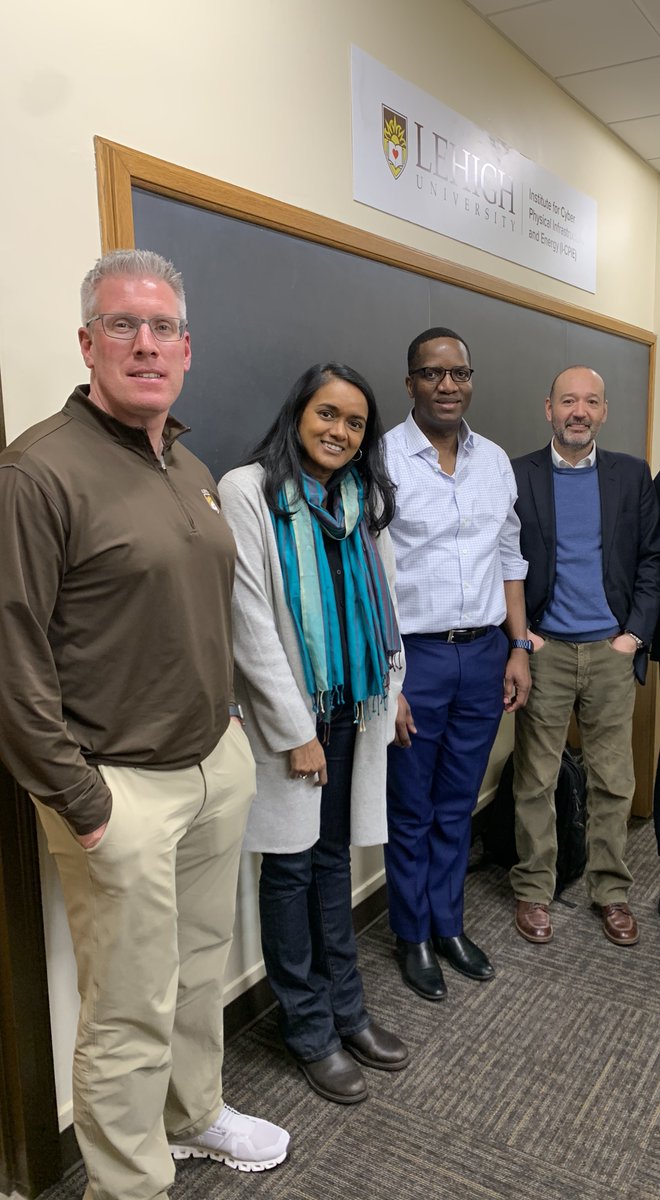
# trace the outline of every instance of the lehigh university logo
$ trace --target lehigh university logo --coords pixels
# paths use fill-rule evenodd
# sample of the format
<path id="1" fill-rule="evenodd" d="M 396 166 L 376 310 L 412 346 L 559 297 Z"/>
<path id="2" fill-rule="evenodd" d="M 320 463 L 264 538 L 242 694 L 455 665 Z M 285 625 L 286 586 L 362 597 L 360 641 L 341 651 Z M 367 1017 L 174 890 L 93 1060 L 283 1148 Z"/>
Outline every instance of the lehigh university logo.
<path id="1" fill-rule="evenodd" d="M 383 117 L 383 148 L 388 165 L 393 176 L 397 180 L 407 164 L 407 118 L 383 105 L 382 109 Z"/>

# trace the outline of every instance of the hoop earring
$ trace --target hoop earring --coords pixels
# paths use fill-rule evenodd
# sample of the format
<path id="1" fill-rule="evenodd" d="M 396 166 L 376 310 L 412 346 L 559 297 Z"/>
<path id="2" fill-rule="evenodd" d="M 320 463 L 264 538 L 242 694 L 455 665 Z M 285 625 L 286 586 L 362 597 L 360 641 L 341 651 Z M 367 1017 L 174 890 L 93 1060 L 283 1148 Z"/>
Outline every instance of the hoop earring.
<path id="1" fill-rule="evenodd" d="M 354 456 L 353 457 L 351 461 L 355 462 L 359 462 L 362 458 L 363 456 L 362 449 L 358 447 L 358 450 Z"/>

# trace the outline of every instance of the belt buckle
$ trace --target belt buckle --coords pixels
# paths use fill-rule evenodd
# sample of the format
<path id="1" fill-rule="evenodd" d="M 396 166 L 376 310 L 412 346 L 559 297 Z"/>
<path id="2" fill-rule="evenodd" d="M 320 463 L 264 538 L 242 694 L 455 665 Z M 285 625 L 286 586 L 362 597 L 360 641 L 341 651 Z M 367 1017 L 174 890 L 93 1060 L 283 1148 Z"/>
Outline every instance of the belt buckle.
<path id="1" fill-rule="evenodd" d="M 453 643 L 455 639 L 455 630 L 449 630 L 447 640 L 449 643 Z"/>

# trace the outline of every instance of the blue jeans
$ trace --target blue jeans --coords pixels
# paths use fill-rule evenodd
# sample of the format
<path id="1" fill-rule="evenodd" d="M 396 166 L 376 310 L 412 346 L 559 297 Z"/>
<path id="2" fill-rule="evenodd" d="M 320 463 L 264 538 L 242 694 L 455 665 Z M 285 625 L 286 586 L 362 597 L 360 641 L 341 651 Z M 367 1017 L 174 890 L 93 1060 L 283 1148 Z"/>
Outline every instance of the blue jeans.
<path id="1" fill-rule="evenodd" d="M 319 840 L 311 848 L 294 854 L 263 854 L 259 893 L 262 945 L 269 982 L 280 1005 L 280 1028 L 286 1046 L 297 1059 L 310 1062 L 321 1060 L 341 1047 L 341 1038 L 362 1031 L 371 1021 L 364 1004 L 361 978 L 357 966 L 357 948 L 353 929 L 350 859 L 350 802 L 353 755 L 356 732 L 352 704 L 346 704 L 333 717 L 329 741 L 325 748 L 329 782 L 322 790 Z"/>

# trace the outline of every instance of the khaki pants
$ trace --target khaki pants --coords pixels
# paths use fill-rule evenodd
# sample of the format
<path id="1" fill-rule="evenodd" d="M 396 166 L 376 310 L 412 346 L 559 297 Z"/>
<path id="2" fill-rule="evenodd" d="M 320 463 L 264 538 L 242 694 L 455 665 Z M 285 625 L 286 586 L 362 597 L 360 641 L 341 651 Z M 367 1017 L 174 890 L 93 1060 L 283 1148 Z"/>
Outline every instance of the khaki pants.
<path id="1" fill-rule="evenodd" d="M 170 772 L 118 767 L 100 768 L 114 798 L 110 820 L 102 840 L 90 851 L 83 850 L 63 818 L 37 801 L 37 808 L 60 874 L 77 963 L 81 1003 L 73 1068 L 74 1124 L 89 1180 L 84 1200 L 164 1200 L 174 1175 L 167 1139 L 181 1141 L 208 1128 L 222 1107 L 222 1002 L 223 978 L 232 938 L 240 850 L 255 785 L 254 763 L 246 736 L 233 720 L 213 753 L 197 767 Z"/>
<path id="2" fill-rule="evenodd" d="M 587 805 L 587 854 L 586 885 L 591 900 L 598 905 L 627 900 L 632 878 L 623 860 L 627 839 L 627 825 L 635 784 L 632 759 L 632 720 L 635 696 L 632 655 L 614 650 L 609 641 L 570 643 L 547 639 L 543 647 L 531 656 L 532 689 L 527 706 L 516 713 L 514 760 L 514 791 L 516 810 L 516 841 L 520 861 L 509 873 L 516 898 L 526 901 L 550 904 L 555 889 L 557 844 L 554 793 L 572 709 L 576 707 L 588 780 Z"/>

